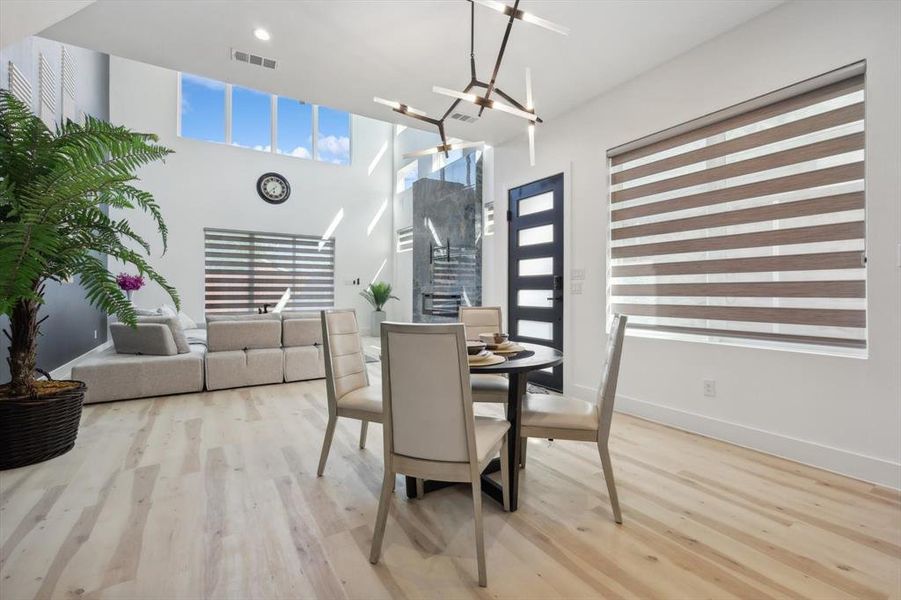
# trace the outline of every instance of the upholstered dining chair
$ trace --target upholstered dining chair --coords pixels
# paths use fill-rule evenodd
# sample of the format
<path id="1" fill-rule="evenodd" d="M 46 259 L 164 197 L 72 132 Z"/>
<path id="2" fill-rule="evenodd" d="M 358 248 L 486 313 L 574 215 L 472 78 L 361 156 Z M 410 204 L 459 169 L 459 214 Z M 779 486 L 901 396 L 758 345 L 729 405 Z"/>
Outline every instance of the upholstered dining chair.
<path id="1" fill-rule="evenodd" d="M 608 446 L 608 442 L 626 325 L 628 316 L 616 314 L 613 318 L 607 349 L 603 377 L 595 403 L 553 395 L 527 393 L 522 406 L 521 419 L 521 465 L 525 466 L 527 442 L 528 437 L 596 442 L 601 461 L 615 521 L 623 523 L 616 490 Z"/>
<path id="2" fill-rule="evenodd" d="M 318 477 L 323 474 L 337 423 L 338 416 L 361 420 L 360 447 L 364 449 L 369 422 L 382 423 L 382 408 L 381 387 L 370 385 L 355 311 L 351 309 L 331 309 L 321 311 L 326 385 L 329 417 L 317 472 Z"/>
<path id="3" fill-rule="evenodd" d="M 479 586 L 487 586 L 481 500 L 481 473 L 492 459 L 500 453 L 502 480 L 507 482 L 508 468 L 506 434 L 510 424 L 504 419 L 474 416 L 464 329 L 461 324 L 442 325 L 383 323 L 381 331 L 384 456 L 384 476 L 370 557 L 374 565 L 379 559 L 396 473 L 423 479 L 471 483 L 474 513 Z M 504 509 L 509 509 L 508 489 L 503 489 Z"/>
<path id="4" fill-rule="evenodd" d="M 460 307 L 459 309 L 459 319 L 465 326 L 467 340 L 478 341 L 481 333 L 490 333 L 503 332 L 502 307 Z M 503 403 L 507 401 L 509 382 L 505 376 L 494 374 L 471 374 L 473 401 Z"/>

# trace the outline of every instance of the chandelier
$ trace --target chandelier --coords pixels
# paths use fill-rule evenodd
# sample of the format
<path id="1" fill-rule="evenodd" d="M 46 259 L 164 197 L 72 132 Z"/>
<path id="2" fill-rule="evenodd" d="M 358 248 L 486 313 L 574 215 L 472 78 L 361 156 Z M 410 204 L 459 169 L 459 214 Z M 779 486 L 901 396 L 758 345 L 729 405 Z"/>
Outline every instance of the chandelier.
<path id="1" fill-rule="evenodd" d="M 442 153 L 447 157 L 451 150 L 481 146 L 485 142 L 460 142 L 446 138 L 444 123 L 462 101 L 468 102 L 479 107 L 479 117 L 485 109 L 501 111 L 527 120 L 530 164 L 535 165 L 535 125 L 542 122 L 535 111 L 532 94 L 531 73 L 528 67 L 525 71 L 526 98 L 523 104 L 497 86 L 497 79 L 514 21 L 521 21 L 530 23 L 563 35 L 568 35 L 569 29 L 518 9 L 520 0 L 515 0 L 512 6 L 493 0 L 466 0 L 471 4 L 470 39 L 470 81 L 462 91 L 434 86 L 433 92 L 453 98 L 453 102 L 440 118 L 430 117 L 427 113 L 400 102 L 374 97 L 374 102 L 387 106 L 398 113 L 429 124 L 436 127 L 441 140 L 439 145 L 422 150 L 405 154 L 404 159 Z M 475 4 L 493 9 L 509 17 L 490 79 L 487 83 L 477 77 L 474 50 L 474 32 Z M 473 90 L 485 90 L 481 95 Z"/>

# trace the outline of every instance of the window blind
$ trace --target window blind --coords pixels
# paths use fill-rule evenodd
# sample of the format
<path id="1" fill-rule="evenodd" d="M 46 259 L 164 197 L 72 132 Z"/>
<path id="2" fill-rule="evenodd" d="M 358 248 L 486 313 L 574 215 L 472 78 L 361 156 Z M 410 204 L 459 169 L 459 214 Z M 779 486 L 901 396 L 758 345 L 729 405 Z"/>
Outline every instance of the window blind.
<path id="1" fill-rule="evenodd" d="M 610 182 L 608 310 L 629 315 L 631 328 L 679 336 L 700 336 L 709 341 L 724 338 L 793 346 L 866 348 L 865 186 L 864 131 L 864 63 L 859 63 L 609 151 Z"/>
<path id="2" fill-rule="evenodd" d="M 334 306 L 334 268 L 335 242 L 333 238 L 324 240 L 315 236 L 212 229 L 204 229 L 205 243 L 205 310 L 212 313 L 255 313 L 267 303 L 272 310 L 289 290 L 289 296 L 284 311 L 316 311 Z"/>

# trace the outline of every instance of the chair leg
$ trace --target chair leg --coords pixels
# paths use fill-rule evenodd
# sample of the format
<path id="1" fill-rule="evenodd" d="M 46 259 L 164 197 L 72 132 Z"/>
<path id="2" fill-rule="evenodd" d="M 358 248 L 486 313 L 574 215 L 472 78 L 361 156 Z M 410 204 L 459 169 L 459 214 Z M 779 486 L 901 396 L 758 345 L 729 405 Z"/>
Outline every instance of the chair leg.
<path id="1" fill-rule="evenodd" d="M 611 461 L 608 448 L 606 444 L 598 444 L 598 449 L 603 468 L 605 478 L 609 496 L 615 520 L 615 522 L 621 524 L 622 519 L 614 478 Z"/>
<path id="2" fill-rule="evenodd" d="M 528 437 L 521 437 L 519 441 L 520 445 L 520 468 L 525 468 L 526 464 L 526 454 L 528 446 Z"/>
<path id="3" fill-rule="evenodd" d="M 360 449 L 364 449 L 365 447 L 368 429 L 368 421 L 364 420 L 361 423 L 360 440 L 359 445 Z"/>
<path id="4" fill-rule="evenodd" d="M 478 569 L 478 578 L 479 586 L 483 587 L 487 587 L 487 578 L 485 560 L 484 538 L 482 512 L 481 483 L 478 477 L 472 482 L 476 544 Z"/>
<path id="5" fill-rule="evenodd" d="M 386 524 L 391 496 L 394 490 L 395 480 L 395 473 L 386 470 L 384 476 L 383 484 L 380 497 L 370 556 L 370 562 L 375 565 L 380 557 L 381 550 Z"/>
<path id="6" fill-rule="evenodd" d="M 505 434 L 500 451 L 500 469 L 502 485 L 502 491 L 503 507 L 505 511 L 509 512 L 509 469 L 510 471 L 507 437 Z"/>
<path id="7" fill-rule="evenodd" d="M 324 439 L 319 463 L 317 471 L 317 476 L 322 476 L 325 467 L 336 426 L 337 420 L 337 416 L 330 416 L 327 426 Z"/>
<path id="8" fill-rule="evenodd" d="M 425 491 L 424 490 L 424 478 L 416 478 L 416 489 L 417 499 L 423 499 Z"/>

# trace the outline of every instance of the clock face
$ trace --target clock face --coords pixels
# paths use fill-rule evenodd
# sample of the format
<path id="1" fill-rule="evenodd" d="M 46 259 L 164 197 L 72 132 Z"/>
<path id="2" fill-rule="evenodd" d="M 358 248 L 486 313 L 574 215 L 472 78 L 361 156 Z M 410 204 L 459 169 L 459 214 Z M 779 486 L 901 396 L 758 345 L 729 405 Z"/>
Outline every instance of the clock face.
<path id="1" fill-rule="evenodd" d="M 274 204 L 279 204 L 285 202 L 288 198 L 290 194 L 290 185 L 284 176 L 276 173 L 265 173 L 257 180 L 257 191 L 261 198 L 267 202 Z"/>

